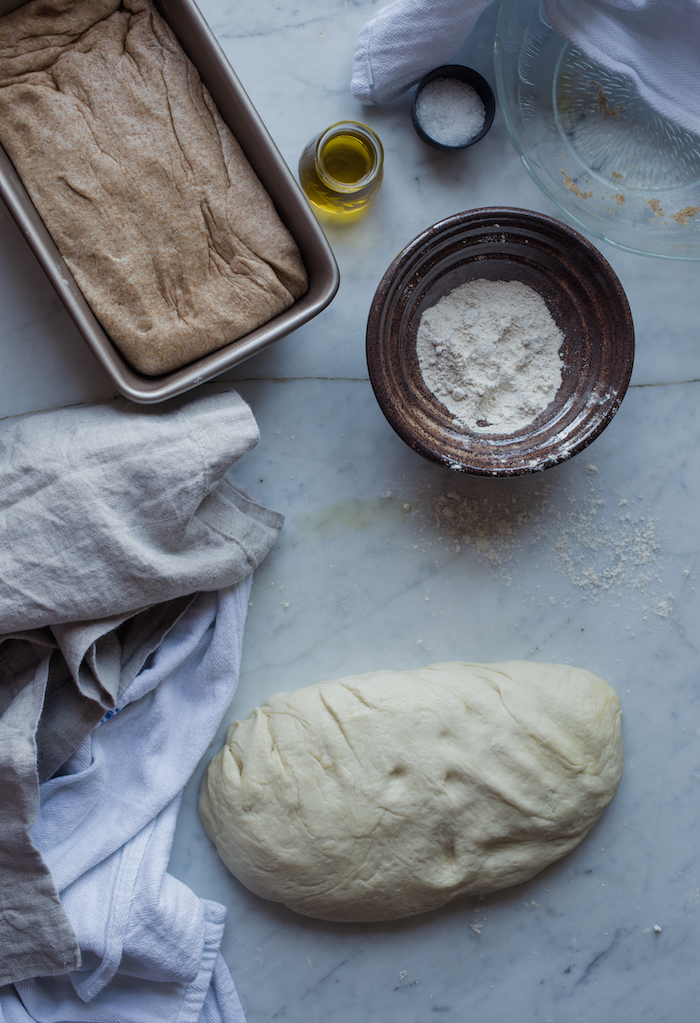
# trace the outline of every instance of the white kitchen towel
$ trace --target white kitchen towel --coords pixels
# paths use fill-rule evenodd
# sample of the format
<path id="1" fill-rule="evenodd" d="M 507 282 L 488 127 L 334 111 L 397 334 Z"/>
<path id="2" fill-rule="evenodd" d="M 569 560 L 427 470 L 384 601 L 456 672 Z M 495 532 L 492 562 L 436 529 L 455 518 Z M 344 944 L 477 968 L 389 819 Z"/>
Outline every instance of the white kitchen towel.
<path id="1" fill-rule="evenodd" d="M 82 966 L 68 974 L 22 981 L 0 991 L 0 1019 L 9 1023 L 145 1023 L 156 1019 L 176 1023 L 241 1023 L 245 1020 L 230 976 L 219 952 L 226 910 L 221 905 L 197 898 L 191 890 L 166 872 L 182 790 L 211 741 L 237 686 L 242 637 L 251 582 L 251 577 L 218 593 L 200 593 L 120 698 L 116 711 L 107 715 L 55 777 L 41 785 L 41 805 L 32 836 L 50 870 L 81 948 Z"/>
<path id="2" fill-rule="evenodd" d="M 178 1000 L 176 989 L 170 990 L 171 1002 L 175 1007 L 175 1014 L 163 1015 L 163 1000 L 162 985 L 118 975 L 108 990 L 89 1005 L 75 1002 L 75 994 L 66 978 L 55 978 L 43 1001 L 38 995 L 33 1006 L 34 1016 L 27 1010 L 16 990 L 11 986 L 0 989 L 0 1023 L 37 1023 L 42 1020 L 60 1019 L 62 1023 L 120 1023 L 125 1019 L 135 1019 L 143 1023 L 163 1023 L 171 1019 L 177 1019 L 179 1023 L 196 1019 L 200 1023 L 245 1023 L 245 1018 L 228 969 L 220 953 L 214 951 L 220 940 L 223 924 L 214 924 L 211 946 L 204 949 L 201 975 L 188 986 L 186 995 Z M 193 1014 L 202 1005 L 199 1018 Z"/>
<path id="3" fill-rule="evenodd" d="M 396 0 L 376 14 L 360 31 L 355 50 L 352 72 L 351 94 L 363 104 L 376 104 L 394 99 L 420 80 L 428 71 L 450 61 L 474 27 L 479 16 L 493 0 Z"/>
<path id="4" fill-rule="evenodd" d="M 595 62 L 630 79 L 643 99 L 658 113 L 692 132 L 700 135 L 700 0 L 543 0 L 544 13 L 553 28 Z M 356 46 L 352 72 L 351 91 L 355 98 L 366 104 L 382 103 L 397 97 L 435 67 L 451 61 L 484 10 L 494 0 L 397 0 L 383 9 L 361 29 Z"/>

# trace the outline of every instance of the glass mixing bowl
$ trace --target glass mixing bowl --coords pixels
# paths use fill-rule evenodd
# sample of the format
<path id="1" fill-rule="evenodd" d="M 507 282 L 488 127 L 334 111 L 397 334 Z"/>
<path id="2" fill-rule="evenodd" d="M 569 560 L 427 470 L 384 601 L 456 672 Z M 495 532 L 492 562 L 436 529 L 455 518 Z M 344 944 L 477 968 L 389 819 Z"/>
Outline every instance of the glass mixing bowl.
<path id="1" fill-rule="evenodd" d="M 509 136 L 534 181 L 577 227 L 618 247 L 638 253 L 680 259 L 700 259 L 700 138 L 657 114 L 635 91 L 629 80 L 594 63 L 552 29 L 538 0 L 501 0 L 495 44 L 497 90 Z"/>

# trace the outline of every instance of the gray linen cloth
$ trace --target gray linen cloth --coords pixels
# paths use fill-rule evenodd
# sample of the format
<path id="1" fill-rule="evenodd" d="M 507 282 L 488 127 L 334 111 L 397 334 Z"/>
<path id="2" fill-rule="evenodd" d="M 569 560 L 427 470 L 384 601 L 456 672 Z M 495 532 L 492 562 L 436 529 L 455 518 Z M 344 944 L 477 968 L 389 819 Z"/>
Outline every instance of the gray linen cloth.
<path id="1" fill-rule="evenodd" d="M 229 468 L 258 441 L 258 429 L 250 409 L 234 391 L 172 401 L 155 407 L 137 407 L 122 399 L 23 418 L 0 434 L 0 858 L 0 985 L 31 977 L 54 975 L 80 967 L 80 949 L 43 858 L 32 842 L 31 830 L 39 809 L 39 782 L 54 775 L 116 702 L 199 592 L 223 589 L 248 576 L 273 545 L 284 519 L 258 503 L 248 490 L 223 477 Z"/>

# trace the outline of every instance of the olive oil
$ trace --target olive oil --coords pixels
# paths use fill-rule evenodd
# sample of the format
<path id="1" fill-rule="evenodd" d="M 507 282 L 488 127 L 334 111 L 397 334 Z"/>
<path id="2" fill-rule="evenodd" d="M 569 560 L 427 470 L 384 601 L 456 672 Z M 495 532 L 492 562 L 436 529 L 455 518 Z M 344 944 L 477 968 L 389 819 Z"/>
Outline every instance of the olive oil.
<path id="1" fill-rule="evenodd" d="M 351 185 L 355 184 L 368 176 L 376 163 L 376 151 L 370 147 L 366 139 L 358 135 L 349 132 L 332 136 L 324 145 L 321 158 L 328 174 L 336 181 Z"/>
<path id="2" fill-rule="evenodd" d="M 334 125 L 310 141 L 303 151 L 299 165 L 299 176 L 302 187 L 308 199 L 319 208 L 327 213 L 341 215 L 355 213 L 365 208 L 377 192 L 382 180 L 383 150 L 379 138 L 366 126 L 358 122 L 341 122 Z"/>

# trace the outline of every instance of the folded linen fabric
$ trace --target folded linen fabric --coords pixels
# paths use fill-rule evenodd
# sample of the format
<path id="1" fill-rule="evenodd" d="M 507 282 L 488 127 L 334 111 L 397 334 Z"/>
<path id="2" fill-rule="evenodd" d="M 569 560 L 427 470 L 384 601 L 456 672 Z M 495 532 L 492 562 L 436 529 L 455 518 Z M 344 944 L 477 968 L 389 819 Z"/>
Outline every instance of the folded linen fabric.
<path id="1" fill-rule="evenodd" d="M 700 134 L 700 0 L 543 0 L 544 12 L 552 27 L 596 63 L 630 78 L 641 97 L 660 114 L 689 131 Z M 397 0 L 383 9 L 361 29 L 355 50 L 351 86 L 352 96 L 364 103 L 382 103 L 397 97 L 435 67 L 450 61 L 475 25 L 480 14 L 494 0 Z"/>
<path id="2" fill-rule="evenodd" d="M 130 785 L 121 780 L 106 804 L 110 781 L 100 769 L 103 735 L 121 736 L 124 710 L 84 743 L 101 718 L 128 705 L 159 706 L 149 690 L 181 664 L 194 676 L 218 632 L 224 636 L 225 685 L 201 684 L 202 732 L 178 761 L 190 773 L 214 732 L 235 688 L 244 615 L 233 629 L 231 615 L 216 610 L 217 593 L 245 580 L 273 544 L 284 519 L 258 503 L 248 491 L 223 477 L 230 466 L 259 439 L 250 409 L 233 391 L 142 409 L 121 401 L 30 417 L 0 434 L 0 459 L 4 485 L 0 498 L 0 905 L 0 984 L 65 973 L 81 968 L 82 926 L 72 920 L 58 894 L 93 870 L 104 871 L 106 862 L 145 829 L 153 828 L 149 849 L 167 829 L 152 823 L 178 796 L 189 774 L 168 772 L 160 755 L 175 738 L 165 730 L 157 747 L 150 726 L 141 734 L 151 774 L 130 774 Z M 220 926 L 220 908 L 199 912 L 203 936 Z M 116 953 L 112 944 L 100 977 L 130 958 Z M 129 763 L 140 763 L 122 742 L 114 777 Z M 169 726 L 189 743 L 196 716 L 188 711 L 186 730 Z M 100 985 L 94 980 L 81 989 L 89 998 Z M 91 831 L 74 840 L 85 821 Z M 155 784 L 159 800 L 145 796 Z M 69 786 L 70 798 L 56 796 Z"/>
<path id="3" fill-rule="evenodd" d="M 82 964 L 66 975 L 25 980 L 0 991 L 0 1019 L 62 1023 L 93 1023 L 96 1019 L 118 1023 L 142 1023 L 155 1019 L 194 1023 L 199 1020 L 243 1023 L 244 1015 L 220 952 L 225 907 L 198 897 L 166 871 L 182 789 L 206 749 L 235 690 L 251 578 L 230 589 L 198 595 L 121 698 L 115 713 L 101 722 L 55 777 L 41 785 L 41 806 L 32 835 L 49 869 L 80 945 Z"/>
<path id="4" fill-rule="evenodd" d="M 231 584 L 252 571 L 279 528 L 280 518 L 257 504 L 248 492 L 223 479 L 228 469 L 258 442 L 258 429 L 248 405 L 233 391 L 141 408 L 121 399 L 106 403 L 65 409 L 22 419 L 0 435 L 2 550 L 0 600 L 0 621 L 3 633 L 122 615 L 203 589 L 214 590 Z"/>

